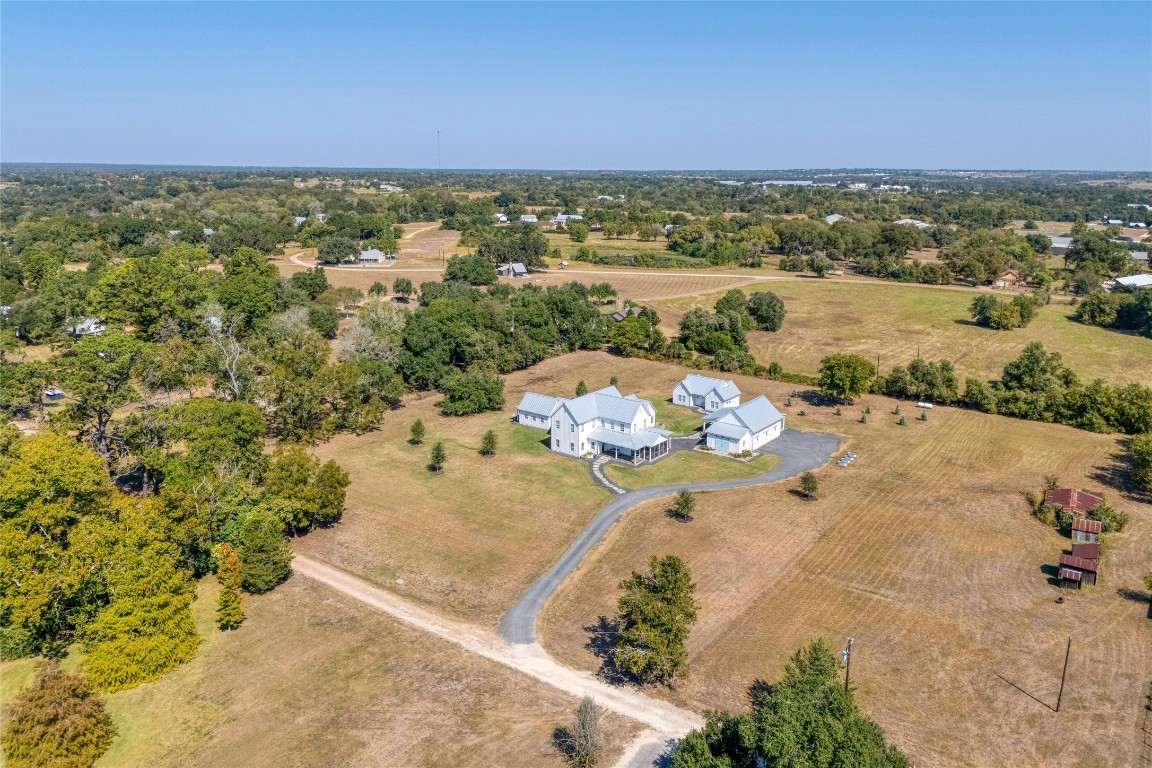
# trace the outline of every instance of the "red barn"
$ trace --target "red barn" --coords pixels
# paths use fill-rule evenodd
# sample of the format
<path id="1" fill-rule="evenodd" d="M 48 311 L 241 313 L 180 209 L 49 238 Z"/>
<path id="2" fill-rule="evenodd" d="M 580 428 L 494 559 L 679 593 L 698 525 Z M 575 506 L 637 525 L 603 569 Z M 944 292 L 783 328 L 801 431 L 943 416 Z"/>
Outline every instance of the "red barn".
<path id="1" fill-rule="evenodd" d="M 1064 488 L 1045 491 L 1044 504 L 1058 505 L 1076 517 L 1082 517 L 1094 510 L 1103 502 L 1103 496 L 1072 488 Z"/>
<path id="2" fill-rule="evenodd" d="M 1061 587 L 1078 589 L 1085 585 L 1095 585 L 1098 567 L 1098 559 L 1090 559 L 1070 554 L 1061 554 L 1060 559 L 1060 571 Z M 1098 545 L 1085 545 L 1097 547 L 1095 551 L 1098 556 Z"/>
<path id="3" fill-rule="evenodd" d="M 1099 536 L 1102 531 L 1102 524 L 1100 521 L 1083 518 L 1073 518 L 1071 536 L 1074 542 L 1083 543 L 1095 543 L 1099 541 Z"/>

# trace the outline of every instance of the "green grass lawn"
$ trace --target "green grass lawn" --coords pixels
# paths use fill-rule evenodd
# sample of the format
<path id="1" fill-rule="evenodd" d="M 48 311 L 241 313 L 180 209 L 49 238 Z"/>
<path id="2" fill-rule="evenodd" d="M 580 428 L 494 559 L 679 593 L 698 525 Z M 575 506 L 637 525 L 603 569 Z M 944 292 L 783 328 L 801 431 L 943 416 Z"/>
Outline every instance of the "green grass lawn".
<path id="1" fill-rule="evenodd" d="M 780 463 L 779 457 L 769 454 L 763 455 L 750 462 L 741 462 L 723 456 L 697 451 L 683 451 L 653 464 L 632 467 L 609 465 L 605 467 L 608 478 L 622 487 L 630 490 L 658 486 L 749 478 L 769 471 Z"/>
<path id="2" fill-rule="evenodd" d="M 688 435 L 699 429 L 702 425 L 702 415 L 688 408 L 674 405 L 666 400 L 655 396 L 651 401 L 655 407 L 657 424 L 677 435 Z"/>

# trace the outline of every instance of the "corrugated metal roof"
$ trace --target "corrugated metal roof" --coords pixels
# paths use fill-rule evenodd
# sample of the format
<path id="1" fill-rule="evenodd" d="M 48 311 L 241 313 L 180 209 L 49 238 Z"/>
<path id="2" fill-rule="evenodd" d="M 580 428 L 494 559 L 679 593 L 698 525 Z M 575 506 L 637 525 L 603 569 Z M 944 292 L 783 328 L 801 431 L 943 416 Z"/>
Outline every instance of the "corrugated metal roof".
<path id="1" fill-rule="evenodd" d="M 589 440 L 634 451 L 646 447 L 653 447 L 664 442 L 671 433 L 665 430 L 654 428 L 641 430 L 630 434 L 599 428 L 592 431 L 589 435 Z"/>
<path id="2" fill-rule="evenodd" d="M 1072 522 L 1072 531 L 1077 531 L 1098 534 L 1102 533 L 1102 525 L 1101 521 L 1094 520 L 1090 520 L 1086 518 L 1074 518 Z"/>
<path id="3" fill-rule="evenodd" d="M 1145 287 L 1152 286 L 1152 274 L 1139 274 L 1131 276 L 1115 278 L 1115 282 L 1120 285 L 1127 287 Z"/>
<path id="4" fill-rule="evenodd" d="M 1102 496 L 1073 488 L 1051 489 L 1045 492 L 1044 500 L 1045 504 L 1055 504 L 1074 514 L 1084 515 L 1095 509 L 1103 500 Z"/>
<path id="5" fill-rule="evenodd" d="M 740 394 L 740 390 L 733 381 L 720 379 L 696 374 L 688 374 L 680 383 L 690 395 L 703 396 L 714 390 L 726 400 Z"/>
<path id="6" fill-rule="evenodd" d="M 1096 572 L 1098 569 L 1098 560 L 1091 560 L 1067 554 L 1061 554 L 1059 561 L 1060 565 L 1085 571 Z"/>
<path id="7" fill-rule="evenodd" d="M 1066 568 L 1060 568 L 1060 578 L 1065 580 L 1080 581 L 1082 580 L 1082 572 L 1074 569 Z"/>
<path id="8" fill-rule="evenodd" d="M 1072 548 L 1072 556 L 1089 560 L 1097 561 L 1099 559 L 1100 543 L 1081 543 L 1079 544 L 1074 544 Z"/>
<path id="9" fill-rule="evenodd" d="M 707 432 L 710 435 L 714 435 L 735 440 L 739 440 L 750 433 L 748 428 L 741 425 L 719 422 L 714 422 L 708 427 Z"/>
<path id="10" fill-rule="evenodd" d="M 762 395 L 737 407 L 720 409 L 705 417 L 703 421 L 715 423 L 719 421 L 740 424 L 748 428 L 752 433 L 758 433 L 783 420 L 783 415 Z"/>
<path id="11" fill-rule="evenodd" d="M 562 401 L 562 399 L 534 393 L 525 393 L 520 403 L 517 407 L 517 410 L 547 418 Z"/>
<path id="12" fill-rule="evenodd" d="M 1073 237 L 1066 237 L 1050 236 L 1049 238 L 1053 247 L 1061 247 L 1066 248 L 1070 247 L 1073 241 Z"/>

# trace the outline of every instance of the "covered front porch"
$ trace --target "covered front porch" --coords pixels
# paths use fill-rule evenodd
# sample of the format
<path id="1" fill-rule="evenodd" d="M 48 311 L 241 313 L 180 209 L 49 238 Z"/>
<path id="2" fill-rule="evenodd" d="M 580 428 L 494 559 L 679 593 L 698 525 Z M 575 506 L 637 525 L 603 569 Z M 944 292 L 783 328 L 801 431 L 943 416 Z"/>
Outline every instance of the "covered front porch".
<path id="1" fill-rule="evenodd" d="M 597 429 L 590 436 L 591 444 L 594 452 L 611 457 L 619 461 L 636 465 L 657 460 L 667 455 L 671 451 L 670 431 L 652 428 L 631 434 L 620 433 L 604 429 Z"/>

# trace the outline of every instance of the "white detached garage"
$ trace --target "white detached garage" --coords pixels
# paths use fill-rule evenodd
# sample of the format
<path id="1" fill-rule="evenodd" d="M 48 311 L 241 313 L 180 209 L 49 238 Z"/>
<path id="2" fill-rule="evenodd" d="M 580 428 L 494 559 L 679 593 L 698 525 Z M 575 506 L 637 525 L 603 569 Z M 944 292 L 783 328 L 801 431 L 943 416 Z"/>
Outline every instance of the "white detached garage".
<path id="1" fill-rule="evenodd" d="M 780 435 L 784 427 L 784 415 L 764 396 L 760 396 L 742 405 L 720 409 L 704 416 L 704 425 L 707 446 L 718 452 L 731 454 L 757 450 Z"/>

